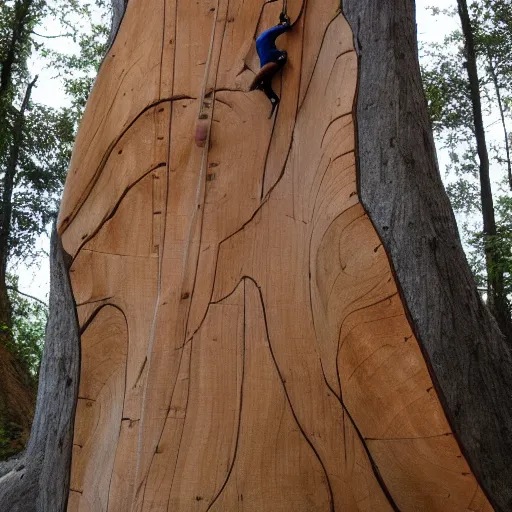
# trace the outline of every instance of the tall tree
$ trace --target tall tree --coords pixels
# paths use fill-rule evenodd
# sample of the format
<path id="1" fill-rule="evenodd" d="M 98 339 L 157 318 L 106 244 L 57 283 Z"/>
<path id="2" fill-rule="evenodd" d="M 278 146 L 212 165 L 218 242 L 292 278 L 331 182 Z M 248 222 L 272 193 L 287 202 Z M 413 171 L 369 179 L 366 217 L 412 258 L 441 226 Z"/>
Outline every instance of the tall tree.
<path id="1" fill-rule="evenodd" d="M 82 34 L 68 22 L 75 17 L 89 18 L 88 4 L 40 0 L 16 0 L 0 4 L 0 163 L 0 326 L 0 350 L 2 354 L 0 370 L 0 459 L 21 449 L 28 438 L 35 400 L 36 385 L 29 367 L 24 362 L 15 346 L 17 337 L 13 335 L 16 323 L 20 319 L 14 318 L 9 292 L 9 268 L 21 260 L 26 264 L 36 260 L 39 255 L 36 246 L 36 239 L 45 232 L 58 207 L 58 200 L 68 165 L 75 129 L 92 82 L 90 69 L 96 67 L 105 44 L 101 25 L 93 31 L 95 38 L 92 42 L 89 34 Z M 32 93 L 37 84 L 37 77 L 32 77 L 27 63 L 34 52 L 65 69 L 68 74 L 66 84 L 67 90 L 76 101 L 72 108 L 55 109 L 34 102 Z M 75 38 L 81 45 L 81 56 L 49 53 L 40 42 L 45 36 L 36 31 L 37 25 L 49 15 L 55 15 L 63 25 L 68 23 L 68 39 Z"/>
<path id="2" fill-rule="evenodd" d="M 471 4 L 473 30 L 474 30 L 476 52 L 481 55 L 486 63 L 485 69 L 488 74 L 493 87 L 504 135 L 505 159 L 509 189 L 512 190 L 512 158 L 510 144 L 509 131 L 507 125 L 507 118 L 510 110 L 509 106 L 511 93 L 509 85 L 512 74 L 512 6 L 509 2 L 501 0 L 483 0 Z"/>
<path id="3" fill-rule="evenodd" d="M 2 3 L 0 25 L 3 37 L 0 52 L 1 75 L 0 82 L 0 145 L 3 175 L 1 184 L 2 198 L 0 205 L 0 323 L 2 327 L 0 337 L 1 364 L 0 371 L 0 429 L 1 441 L 4 446 L 3 455 L 18 451 L 28 437 L 35 399 L 35 391 L 26 368 L 10 352 L 8 348 L 12 339 L 12 311 L 7 289 L 7 270 L 9 237 L 12 223 L 12 199 L 15 176 L 17 171 L 24 134 L 25 118 L 35 80 L 28 85 L 19 109 L 15 109 L 16 93 L 15 83 L 19 75 L 24 76 L 26 61 L 30 52 L 30 33 L 36 21 L 40 3 L 32 0 L 16 1 L 11 5 Z"/>
<path id="4" fill-rule="evenodd" d="M 430 111 L 439 143 L 449 150 L 451 160 L 448 177 L 449 183 L 448 190 L 453 206 L 465 220 L 461 225 L 474 271 L 479 284 L 487 293 L 488 303 L 503 332 L 510 336 L 512 311 L 508 298 L 512 290 L 508 286 L 512 269 L 509 264 L 510 237 L 500 215 L 506 202 L 500 195 L 496 184 L 494 194 L 491 186 L 490 171 L 494 170 L 494 176 L 503 169 L 503 177 L 507 176 L 510 165 L 507 123 L 505 117 L 508 94 L 507 77 L 511 68 L 507 50 L 512 34 L 499 20 L 508 18 L 501 10 L 501 2 L 497 0 L 483 0 L 471 4 L 471 13 L 464 3 L 459 5 L 458 11 L 464 30 L 451 33 L 442 45 L 433 45 L 426 49 L 425 69 L 423 75 Z M 500 144 L 492 146 L 495 157 L 490 160 L 485 128 L 483 124 L 484 112 L 488 115 L 493 112 L 499 112 L 504 133 L 504 146 Z M 479 224 L 482 228 L 474 226 L 478 216 L 482 219 Z M 501 205 L 495 209 L 495 202 Z"/>
<path id="5" fill-rule="evenodd" d="M 483 223 L 484 244 L 488 278 L 488 300 L 489 306 L 504 333 L 512 340 L 512 329 L 511 312 L 504 286 L 504 278 L 500 252 L 496 247 L 497 232 L 493 197 L 490 176 L 490 169 L 485 130 L 483 120 L 479 78 L 477 64 L 477 56 L 475 47 L 474 34 L 466 0 L 458 0 L 458 7 L 465 43 L 470 93 L 474 119 L 474 129 L 479 160 L 479 168 L 481 199 L 481 207 Z"/>
<path id="6" fill-rule="evenodd" d="M 418 62 L 413 1 L 345 0 L 341 12 L 337 0 L 286 1 L 291 18 L 299 21 L 284 43 L 290 64 L 283 70 L 280 108 L 274 121 L 267 120 L 264 95 L 244 92 L 239 80 L 253 80 L 252 35 L 276 22 L 281 6 L 246 3 L 229 17 L 227 4 L 206 12 L 190 3 L 180 9 L 133 0 L 102 69 L 80 130 L 62 204 L 52 254 L 55 271 L 48 341 L 42 369 L 38 415 L 28 454 L 0 480 L 0 506 L 15 511 L 80 509 L 81 504 L 103 510 L 153 508 L 183 510 L 355 510 L 471 509 L 505 511 L 512 507 L 512 439 L 512 352 L 479 296 L 463 253 L 454 218 L 440 178 Z M 206 145 L 194 148 L 194 131 L 198 117 L 208 125 Z M 80 322 L 81 360 L 78 353 Z"/>

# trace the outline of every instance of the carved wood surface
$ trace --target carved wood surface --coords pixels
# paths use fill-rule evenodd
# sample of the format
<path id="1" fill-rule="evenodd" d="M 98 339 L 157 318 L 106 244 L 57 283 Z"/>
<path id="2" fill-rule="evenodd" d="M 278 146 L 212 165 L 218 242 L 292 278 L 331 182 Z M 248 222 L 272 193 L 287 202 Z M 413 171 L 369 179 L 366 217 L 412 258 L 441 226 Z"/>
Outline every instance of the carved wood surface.
<path id="1" fill-rule="evenodd" d="M 290 60 L 274 84 L 283 99 L 275 119 L 268 121 L 269 104 L 261 92 L 245 92 L 258 69 L 254 36 L 277 22 L 281 4 L 237 1 L 131 0 L 115 41 L 103 65 L 81 126 L 60 212 L 59 229 L 64 247 L 73 259 L 70 273 L 82 331 L 82 357 L 68 510 L 76 511 L 342 511 L 492 511 L 449 427 L 399 295 L 386 252 L 359 199 L 356 183 L 355 100 L 359 68 L 351 30 L 335 0 L 288 1 L 291 18 L 300 20 L 280 41 Z M 199 113 L 208 118 L 208 144 L 198 149 L 193 140 Z"/>
<path id="2" fill-rule="evenodd" d="M 360 62 L 357 109 L 359 176 L 361 198 L 392 260 L 402 293 L 450 423 L 465 455 L 496 510 L 506 512 L 512 509 L 512 352 L 512 341 L 503 336 L 479 295 L 462 247 L 450 203 L 442 183 L 420 73 L 416 38 L 415 5 L 414 0 L 343 0 L 344 11 L 354 30 Z"/>

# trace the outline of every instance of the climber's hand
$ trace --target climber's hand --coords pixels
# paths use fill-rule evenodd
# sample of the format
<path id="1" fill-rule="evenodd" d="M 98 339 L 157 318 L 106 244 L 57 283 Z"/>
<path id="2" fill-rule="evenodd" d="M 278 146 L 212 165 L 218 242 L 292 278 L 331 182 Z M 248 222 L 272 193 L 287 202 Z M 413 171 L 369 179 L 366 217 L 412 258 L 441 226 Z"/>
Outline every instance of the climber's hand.
<path id="1" fill-rule="evenodd" d="M 281 12 L 279 20 L 280 20 L 280 24 L 285 25 L 290 25 L 290 19 L 288 15 L 283 12 Z"/>

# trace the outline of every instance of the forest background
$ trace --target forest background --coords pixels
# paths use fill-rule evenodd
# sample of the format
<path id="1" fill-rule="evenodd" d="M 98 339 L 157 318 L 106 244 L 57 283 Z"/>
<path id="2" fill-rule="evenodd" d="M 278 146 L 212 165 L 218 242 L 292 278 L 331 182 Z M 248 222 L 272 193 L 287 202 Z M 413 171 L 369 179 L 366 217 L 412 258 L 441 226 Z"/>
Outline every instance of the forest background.
<path id="1" fill-rule="evenodd" d="M 19 451 L 27 438 L 35 395 L 47 314 L 49 233 L 56 214 L 74 138 L 92 84 L 108 44 L 110 12 L 107 0 L 5 0 L 0 6 L 0 345 L 12 354 L 16 369 L 27 391 L 26 403 L 15 415 L 0 390 L 0 460 Z M 425 89 L 435 135 L 441 174 L 454 209 L 464 247 L 478 287 L 504 333 L 512 339 L 510 298 L 512 294 L 512 159 L 512 6 L 508 0 L 417 0 L 417 15 L 420 59 Z"/>

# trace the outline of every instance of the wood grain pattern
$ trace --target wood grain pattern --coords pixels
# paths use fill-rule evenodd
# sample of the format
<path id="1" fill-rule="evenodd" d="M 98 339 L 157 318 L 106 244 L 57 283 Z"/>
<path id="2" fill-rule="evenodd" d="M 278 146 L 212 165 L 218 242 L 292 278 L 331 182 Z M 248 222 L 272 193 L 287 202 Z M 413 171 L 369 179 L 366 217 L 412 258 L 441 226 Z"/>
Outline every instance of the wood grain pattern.
<path id="1" fill-rule="evenodd" d="M 512 380 L 512 342 L 502 334 L 476 289 L 474 278 L 465 256 L 450 203 L 442 182 L 419 68 L 415 16 L 415 1 L 387 0 L 384 9 L 381 0 L 343 0 L 343 9 L 354 30 L 360 62 L 360 77 L 357 105 L 359 180 L 361 199 L 391 258 L 402 295 L 418 336 L 446 414 L 467 459 L 496 510 L 506 512 L 512 509 Z"/>
<path id="2" fill-rule="evenodd" d="M 275 22 L 281 7 L 276 3 L 230 1 L 132 0 L 91 97 L 74 153 L 58 224 L 64 246 L 73 259 L 71 277 L 82 330 L 81 398 L 76 416 L 70 511 L 344 511 L 491 511 L 450 430 L 404 310 L 385 250 L 359 199 L 357 190 L 354 103 L 359 74 L 351 29 L 334 0 L 288 1 L 291 18 L 304 12 L 293 31 L 279 40 L 290 60 L 275 84 L 283 99 L 274 121 L 267 120 L 269 104 L 261 92 L 246 92 L 256 70 L 254 35 Z M 205 148 L 197 148 L 194 138 L 199 113 L 210 123 Z"/>

